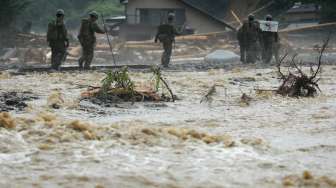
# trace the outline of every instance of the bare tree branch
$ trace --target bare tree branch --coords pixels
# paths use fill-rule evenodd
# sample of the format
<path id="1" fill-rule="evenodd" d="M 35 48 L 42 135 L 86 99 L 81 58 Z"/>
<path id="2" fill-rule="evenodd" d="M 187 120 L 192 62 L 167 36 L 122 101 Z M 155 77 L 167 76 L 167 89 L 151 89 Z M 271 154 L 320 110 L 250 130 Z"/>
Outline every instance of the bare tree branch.
<path id="1" fill-rule="evenodd" d="M 322 62 L 322 58 L 324 53 L 326 49 L 329 44 L 329 43 L 331 36 L 331 32 L 328 36 L 321 49 L 320 52 L 318 63 L 318 67 L 316 71 L 310 78 L 310 80 L 311 80 L 315 79 L 317 75 L 320 71 L 321 66 Z"/>

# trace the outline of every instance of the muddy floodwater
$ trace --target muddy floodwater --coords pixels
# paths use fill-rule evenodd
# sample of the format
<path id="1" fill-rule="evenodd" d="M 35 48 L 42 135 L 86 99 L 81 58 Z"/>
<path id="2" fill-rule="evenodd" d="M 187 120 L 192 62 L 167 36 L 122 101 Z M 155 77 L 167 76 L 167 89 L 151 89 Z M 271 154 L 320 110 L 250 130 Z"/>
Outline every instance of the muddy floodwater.
<path id="1" fill-rule="evenodd" d="M 0 92 L 28 92 L 36 97 L 26 101 L 27 107 L 22 110 L 16 109 L 9 112 L 10 117 L 15 123 L 15 128 L 0 128 L 0 187 L 48 187 L 52 188 L 61 187 L 99 188 L 120 187 L 164 187 L 170 188 L 201 187 L 281 187 L 285 186 L 304 187 L 336 187 L 336 66 L 324 66 L 320 83 L 321 92 L 316 98 L 288 98 L 277 95 L 270 90 L 275 89 L 280 85 L 275 68 L 237 68 L 230 70 L 219 69 L 197 72 L 163 71 L 164 76 L 180 100 L 166 103 L 128 103 L 112 104 L 107 108 L 80 99 L 81 93 L 87 90 L 87 86 L 98 86 L 105 74 L 101 72 L 30 73 L 19 75 L 12 75 L 2 71 L 0 78 Z M 152 77 L 151 73 L 135 71 L 130 74 L 137 85 L 148 85 Z M 216 84 L 216 92 L 207 100 L 200 102 L 209 89 Z M 240 101 L 244 93 L 250 97 L 250 101 Z"/>

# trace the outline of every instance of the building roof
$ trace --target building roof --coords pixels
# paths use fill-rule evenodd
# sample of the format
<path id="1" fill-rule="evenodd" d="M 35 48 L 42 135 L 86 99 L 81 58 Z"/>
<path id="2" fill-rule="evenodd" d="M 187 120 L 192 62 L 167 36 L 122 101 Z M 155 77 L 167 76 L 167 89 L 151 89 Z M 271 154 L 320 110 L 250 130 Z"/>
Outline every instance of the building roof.
<path id="1" fill-rule="evenodd" d="M 306 4 L 296 3 L 292 8 L 287 11 L 287 13 L 310 13 L 319 12 L 321 7 L 319 5 L 315 4 Z"/>
<path id="2" fill-rule="evenodd" d="M 224 19 L 226 15 L 230 0 L 217 0 L 210 3 L 208 2 L 210 1 L 202 0 L 181 0 L 183 3 L 209 16 L 215 20 L 220 22 L 232 29 L 235 30 L 235 28 L 225 22 Z"/>

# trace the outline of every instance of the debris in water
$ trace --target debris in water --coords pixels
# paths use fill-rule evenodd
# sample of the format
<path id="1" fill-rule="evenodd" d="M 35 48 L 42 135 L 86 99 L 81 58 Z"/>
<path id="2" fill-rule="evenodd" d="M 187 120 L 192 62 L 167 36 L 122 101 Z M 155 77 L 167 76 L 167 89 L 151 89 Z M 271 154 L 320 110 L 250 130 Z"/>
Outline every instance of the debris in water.
<path id="1" fill-rule="evenodd" d="M 69 125 L 69 127 L 73 129 L 74 130 L 81 132 L 82 132 L 83 135 L 85 139 L 90 140 L 94 140 L 98 139 L 98 138 L 95 133 L 92 129 L 90 124 L 89 123 L 85 123 L 78 121 L 80 120 L 74 120 L 76 121 L 72 121 Z"/>
<path id="2" fill-rule="evenodd" d="M 166 132 L 181 139 L 182 140 L 187 140 L 191 138 L 203 141 L 204 142 L 207 144 L 217 143 L 222 142 L 224 143 L 225 147 L 230 147 L 234 146 L 234 142 L 231 136 L 225 135 L 217 136 L 219 135 L 211 135 L 193 130 L 183 129 L 169 128 Z"/>
<path id="3" fill-rule="evenodd" d="M 313 179 L 313 177 L 311 173 L 312 172 L 310 172 L 306 170 L 306 171 L 303 172 L 303 179 L 308 180 Z"/>
<path id="4" fill-rule="evenodd" d="M 41 150 L 50 150 L 54 148 L 50 145 L 48 144 L 41 144 L 37 147 Z"/>
<path id="5" fill-rule="evenodd" d="M 47 105 L 52 108 L 57 109 L 61 108 L 64 104 L 65 100 L 64 102 L 63 96 L 59 91 L 55 91 L 48 97 L 47 101 Z"/>
<path id="6" fill-rule="evenodd" d="M 92 87 L 88 89 L 88 91 L 82 93 L 81 95 L 83 99 L 88 99 L 92 102 L 100 105 L 104 104 L 108 105 L 112 103 L 127 102 L 134 102 L 155 101 L 174 101 L 176 98 L 176 96 L 172 94 L 171 90 L 161 76 L 159 79 L 164 83 L 171 94 L 172 98 L 167 97 L 164 95 L 160 96 L 157 92 L 151 89 L 142 87 L 143 88 L 137 88 L 134 83 L 129 76 L 127 66 L 119 70 L 112 72 L 113 71 L 108 72 L 106 76 L 102 81 L 102 87 Z"/>
<path id="7" fill-rule="evenodd" d="M 240 99 L 239 103 L 241 107 L 244 107 L 249 106 L 251 101 L 252 101 L 252 97 L 251 97 L 246 94 L 244 92 Z"/>
<path id="8" fill-rule="evenodd" d="M 87 123 L 80 122 L 79 120 L 74 120 L 76 121 L 73 121 L 69 124 L 70 128 L 74 129 L 74 130 L 82 132 L 90 130 L 90 126 L 89 128 L 90 125 Z"/>
<path id="9" fill-rule="evenodd" d="M 207 101 L 211 102 L 213 100 L 212 97 L 216 92 L 216 85 L 213 85 L 206 94 L 201 100 L 200 103 L 203 103 L 204 101 L 209 102 Z"/>
<path id="10" fill-rule="evenodd" d="M 282 184 L 287 187 L 291 186 L 298 187 L 336 187 L 336 181 L 326 176 L 316 177 L 315 177 L 308 171 L 304 171 L 302 175 L 302 176 L 295 175 L 291 175 L 287 176 L 282 179 Z"/>
<path id="11" fill-rule="evenodd" d="M 25 109 L 25 108 L 29 106 L 24 102 L 29 101 L 36 99 L 39 99 L 30 92 L 23 92 L 21 93 L 13 91 L 11 92 L 0 93 L 0 111 L 7 111 L 17 110 L 21 111 Z"/>
<path id="12" fill-rule="evenodd" d="M 325 51 L 329 43 L 330 37 L 330 35 L 324 43 L 319 53 L 319 55 L 317 67 L 315 71 L 311 65 L 310 69 L 311 75 L 309 76 L 300 69 L 295 62 L 295 60 L 297 56 L 297 54 L 292 57 L 292 61 L 291 62 L 295 69 L 296 69 L 297 73 L 293 73 L 290 69 L 288 75 L 283 74 L 281 71 L 281 65 L 284 60 L 287 56 L 287 54 L 282 58 L 278 65 L 278 72 L 281 77 L 279 78 L 284 81 L 280 87 L 279 86 L 278 93 L 284 96 L 295 97 L 313 97 L 317 94 L 317 90 L 321 91 L 318 84 L 320 78 L 317 78 L 317 75 L 321 72 L 322 58 Z"/>
<path id="13" fill-rule="evenodd" d="M 0 127 L 3 127 L 7 129 L 13 129 L 17 126 L 16 125 L 14 120 L 8 112 L 1 112 L 0 115 Z"/>

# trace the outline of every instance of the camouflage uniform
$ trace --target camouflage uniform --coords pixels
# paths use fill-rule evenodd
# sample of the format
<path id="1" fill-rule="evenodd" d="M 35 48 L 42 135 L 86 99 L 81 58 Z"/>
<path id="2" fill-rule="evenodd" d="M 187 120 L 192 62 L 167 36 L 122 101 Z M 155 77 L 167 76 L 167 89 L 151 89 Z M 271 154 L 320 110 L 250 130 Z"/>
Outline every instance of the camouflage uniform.
<path id="1" fill-rule="evenodd" d="M 263 31 L 261 35 L 262 35 L 262 48 L 263 46 L 262 58 L 264 63 L 270 63 L 274 54 L 277 63 L 279 60 L 279 38 L 278 33 L 274 32 L 271 32 Z"/>
<path id="2" fill-rule="evenodd" d="M 94 56 L 94 49 L 96 42 L 96 40 L 95 33 L 99 33 L 101 34 L 105 33 L 105 31 L 99 27 L 96 21 L 93 21 L 89 19 L 83 19 L 81 23 L 80 31 L 78 37 L 79 40 L 82 47 L 82 56 L 79 60 L 79 67 L 83 69 L 83 64 L 84 62 L 84 67 L 85 69 L 89 69 Z"/>
<path id="3" fill-rule="evenodd" d="M 175 36 L 179 34 L 178 33 L 176 29 L 173 25 L 171 21 L 170 23 L 160 25 L 158 28 L 158 30 L 157 34 L 155 38 L 155 42 L 159 41 L 158 40 L 162 43 L 164 50 L 163 55 L 162 53 L 161 63 L 164 67 L 168 67 L 171 57 L 173 48 L 173 44 L 175 41 Z"/>
<path id="4" fill-rule="evenodd" d="M 260 29 L 257 21 L 250 21 L 248 22 L 244 22 L 243 26 L 238 30 L 238 32 L 237 37 L 240 45 L 241 53 L 241 61 L 244 63 L 255 63 L 257 60 L 260 53 L 260 47 L 259 43 L 260 39 Z"/>
<path id="5" fill-rule="evenodd" d="M 246 29 L 242 26 L 243 27 L 240 27 L 237 33 L 237 39 L 239 43 L 240 49 L 240 56 L 241 56 L 240 60 L 242 63 L 246 63 L 246 50 L 247 52 L 246 43 L 246 38 L 243 31 Z"/>
<path id="6" fill-rule="evenodd" d="M 276 61 L 277 64 L 279 61 L 279 50 L 280 46 L 279 41 L 279 37 L 277 32 L 273 32 L 263 31 L 261 34 L 262 51 L 262 58 L 264 63 L 270 63 L 274 54 Z M 272 15 L 267 15 L 266 17 L 266 21 L 271 21 L 273 20 Z"/>
<path id="7" fill-rule="evenodd" d="M 52 21 L 48 24 L 47 41 L 51 49 L 52 54 L 51 59 L 51 68 L 57 70 L 60 68 L 62 61 L 64 61 L 66 54 L 66 49 L 69 45 L 69 41 L 67 35 L 67 30 L 64 24 L 64 22 L 60 22 L 53 20 L 55 21 Z"/>

